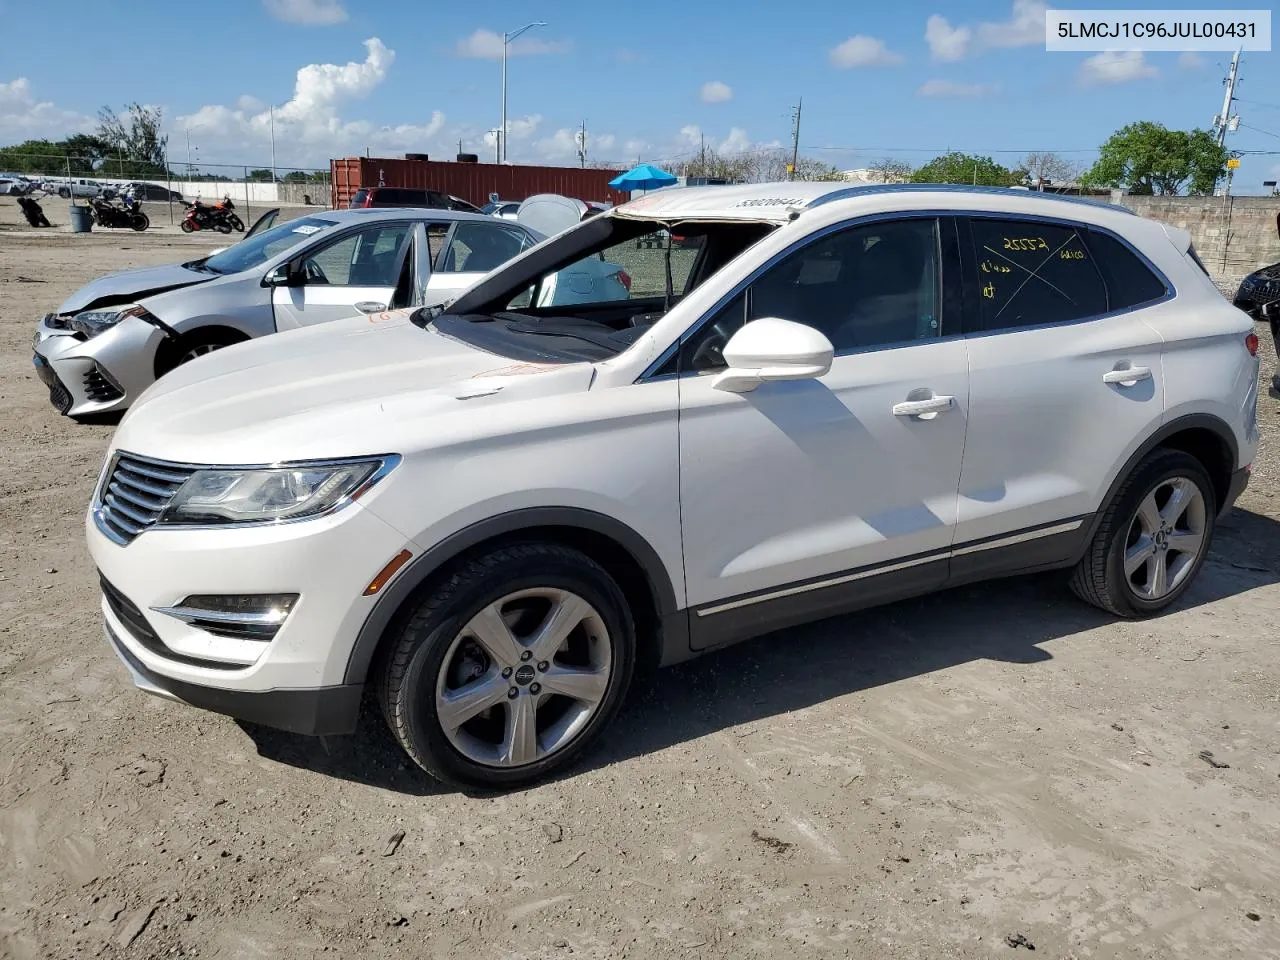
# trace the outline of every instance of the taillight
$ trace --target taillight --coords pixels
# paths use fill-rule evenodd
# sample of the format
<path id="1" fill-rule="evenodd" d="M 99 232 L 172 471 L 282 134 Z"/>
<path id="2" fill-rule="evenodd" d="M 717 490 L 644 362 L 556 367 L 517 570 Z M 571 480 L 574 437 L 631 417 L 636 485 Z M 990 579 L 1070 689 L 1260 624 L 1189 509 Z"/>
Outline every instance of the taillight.
<path id="1" fill-rule="evenodd" d="M 1245 336 L 1245 346 L 1251 356 L 1256 358 L 1258 351 L 1260 341 L 1256 333 L 1251 332 Z"/>
<path id="2" fill-rule="evenodd" d="M 630 293 L 632 286 L 632 277 L 624 270 L 619 270 L 616 275 L 617 278 L 627 290 Z"/>

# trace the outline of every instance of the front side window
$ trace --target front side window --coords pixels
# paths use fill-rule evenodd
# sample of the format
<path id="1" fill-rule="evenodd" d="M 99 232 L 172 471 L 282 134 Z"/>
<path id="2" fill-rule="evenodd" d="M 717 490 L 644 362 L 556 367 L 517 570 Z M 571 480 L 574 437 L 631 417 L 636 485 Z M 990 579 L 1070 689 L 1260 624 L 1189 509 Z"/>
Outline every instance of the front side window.
<path id="1" fill-rule="evenodd" d="M 938 223 L 934 218 L 870 223 L 841 231 L 808 244 L 769 269 L 687 338 L 672 361 L 654 373 L 659 376 L 677 372 L 709 372 L 724 369 L 723 349 L 729 338 L 748 321 L 774 316 L 811 326 L 827 335 L 837 354 L 933 339 L 941 335 L 940 316 L 941 282 Z"/>
<path id="2" fill-rule="evenodd" d="M 986 331 L 1074 321 L 1102 314 L 1108 311 L 1107 291 L 1083 229 L 1070 225 L 1034 221 L 973 219 L 971 223 L 981 328 Z"/>
<path id="3" fill-rule="evenodd" d="M 309 254 L 303 262 L 302 268 L 307 285 L 395 287 L 399 276 L 401 246 L 410 228 L 408 223 L 385 223 L 356 232 Z"/>

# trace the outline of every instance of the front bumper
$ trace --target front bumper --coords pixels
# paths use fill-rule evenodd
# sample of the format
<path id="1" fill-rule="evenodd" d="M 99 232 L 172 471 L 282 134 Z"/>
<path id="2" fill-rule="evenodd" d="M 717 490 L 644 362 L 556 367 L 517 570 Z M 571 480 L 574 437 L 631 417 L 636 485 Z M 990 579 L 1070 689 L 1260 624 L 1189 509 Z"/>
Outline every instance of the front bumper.
<path id="1" fill-rule="evenodd" d="M 101 334 L 87 340 L 70 331 L 54 328 L 45 320 L 40 321 L 33 343 L 33 362 L 37 374 L 50 392 L 50 401 L 59 412 L 69 416 L 84 416 L 125 410 L 155 379 L 155 356 L 166 335 L 158 328 L 137 317 L 129 317 Z"/>
<path id="2" fill-rule="evenodd" d="M 105 627 L 105 634 L 114 651 L 126 667 L 135 685 L 144 692 L 245 721 L 300 734 L 321 736 L 353 733 L 357 726 L 363 690 L 362 683 L 310 689 L 279 689 L 267 692 L 246 692 L 203 686 L 153 673 L 133 655 L 108 623 Z"/>
<path id="3" fill-rule="evenodd" d="M 406 538 L 357 502 L 331 515 L 298 522 L 238 528 L 148 528 L 125 546 L 113 541 L 98 529 L 91 509 L 86 520 L 88 548 L 104 582 L 102 612 L 110 640 L 141 689 L 243 719 L 306 733 L 337 733 L 353 729 L 362 683 L 348 684 L 346 671 L 357 634 L 379 597 L 364 597 L 365 588 L 390 560 L 406 548 L 416 552 Z M 220 636 L 155 608 L 175 607 L 192 595 L 255 595 L 295 593 L 299 598 L 270 641 Z"/>

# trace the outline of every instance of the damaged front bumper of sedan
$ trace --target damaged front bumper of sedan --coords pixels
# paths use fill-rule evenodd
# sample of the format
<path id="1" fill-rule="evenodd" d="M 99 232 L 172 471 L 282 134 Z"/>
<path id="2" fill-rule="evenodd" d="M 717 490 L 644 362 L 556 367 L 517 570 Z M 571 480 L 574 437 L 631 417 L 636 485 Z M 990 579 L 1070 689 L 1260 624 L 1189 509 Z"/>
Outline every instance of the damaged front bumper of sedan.
<path id="1" fill-rule="evenodd" d="M 49 391 L 50 403 L 62 414 L 76 418 L 125 410 L 155 379 L 155 361 L 157 350 L 168 335 L 161 327 L 137 315 L 129 315 L 95 333 L 88 329 L 72 327 L 72 317 L 49 314 L 41 320 L 33 340 L 33 363 L 37 376 Z"/>

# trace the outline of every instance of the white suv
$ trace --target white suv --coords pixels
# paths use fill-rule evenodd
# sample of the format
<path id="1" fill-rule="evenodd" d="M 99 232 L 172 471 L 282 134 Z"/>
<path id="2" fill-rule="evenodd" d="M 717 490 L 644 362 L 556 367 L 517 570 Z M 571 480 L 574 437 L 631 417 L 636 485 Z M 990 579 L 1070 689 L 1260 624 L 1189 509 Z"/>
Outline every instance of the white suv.
<path id="1" fill-rule="evenodd" d="M 533 780 L 577 757 L 614 717 L 636 666 L 672 663 L 752 635 L 980 578 L 1062 567 L 1081 597 L 1123 617 L 1156 613 L 1183 594 L 1205 559 L 1217 517 L 1243 489 L 1256 448 L 1257 341 L 1248 318 L 1225 301 L 1196 261 L 1186 233 L 1108 206 L 1010 190 L 793 183 L 662 190 L 585 221 L 500 267 L 445 308 L 401 311 L 286 333 L 204 356 L 164 377 L 137 401 L 117 431 L 87 520 L 88 543 L 101 574 L 107 636 L 141 688 L 205 708 L 303 733 L 351 732 L 367 685 L 403 747 L 425 770 L 450 783 L 509 786 Z M 542 279 L 600 253 L 630 271 L 630 300 L 538 308 Z"/>

